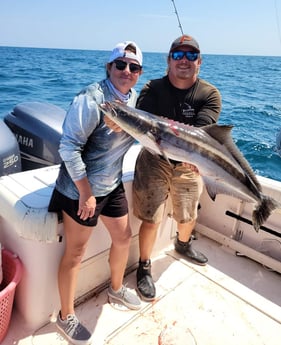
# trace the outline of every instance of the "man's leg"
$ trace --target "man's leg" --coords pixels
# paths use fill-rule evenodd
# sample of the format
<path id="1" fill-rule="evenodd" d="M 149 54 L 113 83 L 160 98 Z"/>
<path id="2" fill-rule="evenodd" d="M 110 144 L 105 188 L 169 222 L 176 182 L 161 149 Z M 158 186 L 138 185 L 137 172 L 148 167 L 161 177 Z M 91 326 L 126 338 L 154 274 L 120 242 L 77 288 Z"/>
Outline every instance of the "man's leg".
<path id="1" fill-rule="evenodd" d="M 151 274 L 151 255 L 156 238 L 157 234 L 157 230 L 159 226 L 159 223 L 155 224 L 143 221 L 140 227 L 139 234 L 139 247 L 140 253 L 139 266 L 137 270 L 137 289 L 143 300 L 147 301 L 151 301 L 155 299 L 156 291 L 154 283 Z"/>
<path id="2" fill-rule="evenodd" d="M 187 223 L 182 223 L 184 224 L 178 223 L 177 226 L 178 230 L 177 237 L 174 244 L 175 246 L 175 250 L 182 255 L 193 262 L 199 265 L 205 265 L 208 261 L 207 257 L 203 254 L 195 249 L 192 245 L 192 237 L 191 237 L 193 229 L 194 229 L 196 221 L 192 220 L 191 222 Z"/>

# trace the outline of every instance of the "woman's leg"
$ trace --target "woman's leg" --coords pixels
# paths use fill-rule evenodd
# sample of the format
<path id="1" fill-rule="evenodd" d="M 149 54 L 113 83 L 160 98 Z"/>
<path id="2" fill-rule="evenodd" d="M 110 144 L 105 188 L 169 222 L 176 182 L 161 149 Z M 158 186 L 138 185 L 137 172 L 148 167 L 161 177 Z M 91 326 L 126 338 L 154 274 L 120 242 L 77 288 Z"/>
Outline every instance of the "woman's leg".
<path id="1" fill-rule="evenodd" d="M 63 211 L 64 230 L 65 238 L 65 250 L 59 266 L 58 277 L 58 282 L 61 305 L 61 318 L 65 319 L 68 314 L 74 314 L 74 299 L 78 274 L 82 258 L 85 252 L 87 243 L 92 231 L 92 227 L 83 226 L 74 221 L 74 220 Z"/>
<path id="2" fill-rule="evenodd" d="M 123 216 L 114 218 L 102 215 L 104 216 L 100 216 L 103 222 L 108 230 L 111 237 L 112 242 L 110 250 L 109 263 L 111 271 L 111 284 L 112 288 L 116 291 L 120 289 L 123 283 L 123 279 L 128 259 L 130 245 L 131 239 L 131 230 L 128 219 L 128 215 Z"/>

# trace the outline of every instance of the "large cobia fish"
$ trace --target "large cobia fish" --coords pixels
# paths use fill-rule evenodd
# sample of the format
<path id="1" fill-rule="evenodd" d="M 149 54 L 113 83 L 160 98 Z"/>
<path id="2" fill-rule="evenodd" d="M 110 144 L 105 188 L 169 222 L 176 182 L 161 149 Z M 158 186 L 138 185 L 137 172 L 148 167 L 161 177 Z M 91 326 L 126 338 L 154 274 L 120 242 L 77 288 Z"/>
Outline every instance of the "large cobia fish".
<path id="1" fill-rule="evenodd" d="M 251 202 L 256 204 L 252 217 L 253 226 L 257 232 L 260 227 L 266 220 L 274 209 L 281 208 L 281 204 L 272 198 L 263 194 L 260 184 L 250 166 L 233 141 L 231 134 L 232 125 L 220 125 L 214 124 L 199 128 L 186 125 L 178 122 L 127 106 L 119 102 L 114 101 L 99 105 L 100 110 L 120 127 L 138 141 L 151 152 L 162 155 L 168 160 L 171 159 L 196 165 L 204 181 L 206 189 L 210 197 L 214 200 L 217 194 L 224 194 L 233 196 L 247 202 Z"/>

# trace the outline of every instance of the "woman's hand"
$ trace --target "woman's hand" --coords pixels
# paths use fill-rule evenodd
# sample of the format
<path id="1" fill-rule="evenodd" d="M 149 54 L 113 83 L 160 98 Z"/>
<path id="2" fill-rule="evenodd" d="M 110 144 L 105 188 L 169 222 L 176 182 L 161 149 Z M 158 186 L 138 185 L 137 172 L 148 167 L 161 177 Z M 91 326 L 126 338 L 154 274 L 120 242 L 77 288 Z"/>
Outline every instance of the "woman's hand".
<path id="1" fill-rule="evenodd" d="M 92 195 L 88 196 L 86 195 L 80 194 L 79 201 L 79 208 L 77 214 L 79 217 L 80 215 L 80 219 L 85 220 L 89 218 L 94 216 L 96 205 L 96 198 Z"/>
<path id="2" fill-rule="evenodd" d="M 96 199 L 93 194 L 92 190 L 87 177 L 85 177 L 80 180 L 75 181 L 76 186 L 79 191 L 79 204 L 77 214 L 82 220 L 85 220 L 94 215 L 96 206 Z"/>
<path id="3" fill-rule="evenodd" d="M 105 114 L 104 119 L 104 121 L 108 128 L 109 127 L 112 131 L 117 132 L 117 133 L 122 131 L 122 128 L 120 127 L 113 121 L 107 116 Z"/>

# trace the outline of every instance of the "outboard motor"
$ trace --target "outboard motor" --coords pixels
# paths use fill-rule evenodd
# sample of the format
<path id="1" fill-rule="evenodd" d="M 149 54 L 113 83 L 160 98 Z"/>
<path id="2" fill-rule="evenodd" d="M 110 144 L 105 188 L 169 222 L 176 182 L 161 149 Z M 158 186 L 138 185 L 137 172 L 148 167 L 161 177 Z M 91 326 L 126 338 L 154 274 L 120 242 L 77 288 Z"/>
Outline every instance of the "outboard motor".
<path id="1" fill-rule="evenodd" d="M 0 176 L 7 175 L 21 171 L 21 162 L 20 151 L 18 143 L 14 135 L 4 121 L 0 120 L 0 157 L 1 161 L 0 166 Z"/>
<path id="2" fill-rule="evenodd" d="M 31 170 L 61 163 L 61 159 L 58 152 L 59 144 L 62 133 L 62 126 L 66 113 L 62 108 L 48 103 L 34 102 L 25 102 L 17 105 L 13 110 L 4 117 L 4 121 L 14 134 L 19 145 L 21 156 L 22 170 Z"/>

